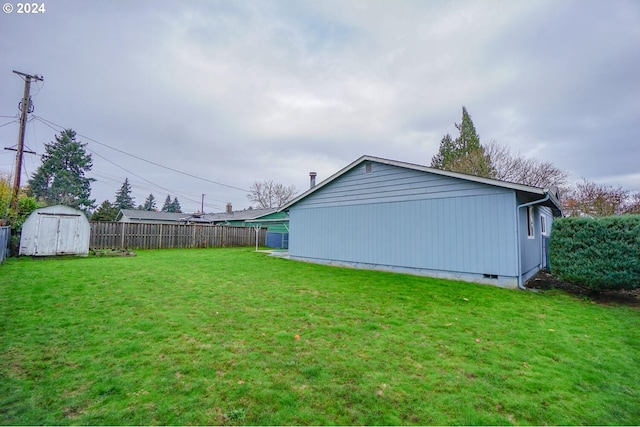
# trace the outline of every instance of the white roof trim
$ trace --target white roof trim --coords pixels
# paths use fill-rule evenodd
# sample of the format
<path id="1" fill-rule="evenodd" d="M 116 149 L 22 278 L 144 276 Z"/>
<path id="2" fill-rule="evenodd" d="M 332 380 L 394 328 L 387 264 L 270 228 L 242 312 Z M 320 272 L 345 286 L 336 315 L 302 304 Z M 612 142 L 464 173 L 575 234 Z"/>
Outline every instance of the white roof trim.
<path id="1" fill-rule="evenodd" d="M 320 183 L 306 191 L 294 199 L 279 208 L 278 212 L 286 210 L 306 197 L 330 183 L 362 163 L 368 161 L 395 166 L 408 169 L 431 173 L 438 175 L 450 177 L 514 190 L 543 196 L 549 193 L 552 203 L 560 210 L 560 204 L 555 194 L 551 193 L 549 189 L 524 185 L 520 184 L 503 181 L 455 172 L 433 168 L 421 165 L 366 155 L 364 155 Z"/>

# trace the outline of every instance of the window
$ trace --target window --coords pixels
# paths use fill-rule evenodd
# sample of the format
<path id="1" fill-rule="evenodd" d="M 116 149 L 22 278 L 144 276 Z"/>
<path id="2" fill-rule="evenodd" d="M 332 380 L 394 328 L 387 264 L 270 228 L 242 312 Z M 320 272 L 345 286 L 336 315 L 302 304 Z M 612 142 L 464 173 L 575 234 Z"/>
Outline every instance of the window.
<path id="1" fill-rule="evenodd" d="M 546 235 L 547 234 L 546 229 L 546 218 L 545 216 L 541 216 L 540 219 L 541 229 L 541 233 L 542 235 Z"/>
<path id="2" fill-rule="evenodd" d="M 528 237 L 529 239 L 533 239 L 535 238 L 534 221 L 534 210 L 533 206 L 529 206 L 528 208 L 527 206 L 527 215 L 528 233 Z"/>

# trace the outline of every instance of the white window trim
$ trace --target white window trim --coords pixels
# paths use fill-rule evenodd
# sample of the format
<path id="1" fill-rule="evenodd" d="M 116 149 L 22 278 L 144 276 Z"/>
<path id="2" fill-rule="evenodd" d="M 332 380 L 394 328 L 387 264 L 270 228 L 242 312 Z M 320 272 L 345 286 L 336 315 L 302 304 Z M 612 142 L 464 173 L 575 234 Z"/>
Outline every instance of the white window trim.
<path id="1" fill-rule="evenodd" d="M 540 218 L 541 230 L 541 234 L 545 236 L 547 236 L 546 217 L 547 216 L 541 215 Z"/>
<path id="2" fill-rule="evenodd" d="M 527 209 L 527 235 L 528 239 L 535 239 L 535 224 L 534 207 L 532 206 L 528 206 Z"/>

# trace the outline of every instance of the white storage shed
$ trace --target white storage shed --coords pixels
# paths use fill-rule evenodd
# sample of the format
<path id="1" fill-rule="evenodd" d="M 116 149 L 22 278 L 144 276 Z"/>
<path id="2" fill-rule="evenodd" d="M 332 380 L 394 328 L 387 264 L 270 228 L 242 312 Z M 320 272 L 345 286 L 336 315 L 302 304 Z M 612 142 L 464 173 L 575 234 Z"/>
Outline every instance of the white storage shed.
<path id="1" fill-rule="evenodd" d="M 19 251 L 19 255 L 38 256 L 71 255 L 86 256 L 89 250 L 90 232 L 90 224 L 84 213 L 68 206 L 56 205 L 35 210 L 27 219 L 23 225 Z"/>

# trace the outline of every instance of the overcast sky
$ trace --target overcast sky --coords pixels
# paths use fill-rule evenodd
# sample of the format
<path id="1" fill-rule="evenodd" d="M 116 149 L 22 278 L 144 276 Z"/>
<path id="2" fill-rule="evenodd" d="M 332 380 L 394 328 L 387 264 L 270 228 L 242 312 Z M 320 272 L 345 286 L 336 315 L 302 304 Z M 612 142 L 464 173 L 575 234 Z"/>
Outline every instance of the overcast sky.
<path id="1" fill-rule="evenodd" d="M 32 84 L 33 114 L 27 128 L 26 145 L 40 155 L 61 127 L 74 129 L 93 156 L 92 199 L 110 201 L 128 176 L 138 205 L 152 192 L 160 209 L 167 195 L 177 196 L 185 212 L 198 210 L 204 193 L 206 212 L 223 211 L 227 201 L 236 209 L 248 208 L 247 190 L 254 181 L 271 180 L 307 190 L 310 170 L 318 172 L 318 183 L 364 154 L 428 165 L 445 133 L 455 134 L 463 105 L 468 109 L 483 143 L 494 140 L 523 155 L 550 161 L 570 173 L 571 182 L 583 178 L 640 192 L 640 1 L 607 0 L 375 1 L 280 1 L 44 0 L 44 14 L 18 14 L 15 0 L 2 0 L 14 6 L 11 13 L 0 13 L 0 148 L 16 145 L 18 132 L 18 103 L 23 95 L 23 80 L 11 70 L 44 76 L 44 81 Z M 0 172 L 11 173 L 16 152 L 0 150 Z M 24 183 L 40 164 L 40 157 L 26 154 Z M 140 158 L 203 178 L 198 179 L 144 162 Z"/>

